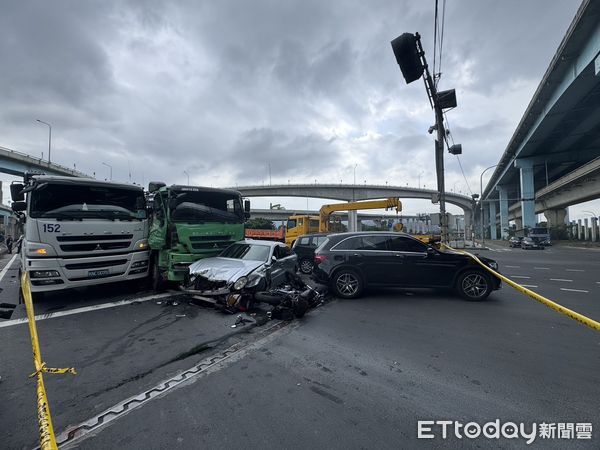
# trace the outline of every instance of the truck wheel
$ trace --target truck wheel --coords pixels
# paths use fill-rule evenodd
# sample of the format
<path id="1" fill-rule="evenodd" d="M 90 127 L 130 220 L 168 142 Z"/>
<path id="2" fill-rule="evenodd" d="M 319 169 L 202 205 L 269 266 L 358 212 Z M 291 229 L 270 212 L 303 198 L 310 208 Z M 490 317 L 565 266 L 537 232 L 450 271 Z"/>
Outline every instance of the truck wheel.
<path id="1" fill-rule="evenodd" d="M 152 266 L 152 288 L 154 292 L 162 292 L 165 288 L 165 281 L 158 264 L 158 258 L 154 258 Z"/>

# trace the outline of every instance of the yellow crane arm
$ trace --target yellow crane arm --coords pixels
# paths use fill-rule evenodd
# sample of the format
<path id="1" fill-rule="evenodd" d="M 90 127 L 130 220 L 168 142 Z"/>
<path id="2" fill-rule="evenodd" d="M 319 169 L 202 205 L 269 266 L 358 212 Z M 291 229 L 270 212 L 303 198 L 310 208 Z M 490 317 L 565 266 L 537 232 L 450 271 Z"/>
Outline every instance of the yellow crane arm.
<path id="1" fill-rule="evenodd" d="M 388 198 L 384 200 L 373 200 L 325 205 L 321 207 L 320 211 L 319 232 L 325 232 L 329 231 L 329 217 L 333 212 L 340 211 L 351 211 L 367 209 L 390 209 L 395 208 L 397 213 L 403 209 L 399 198 Z"/>

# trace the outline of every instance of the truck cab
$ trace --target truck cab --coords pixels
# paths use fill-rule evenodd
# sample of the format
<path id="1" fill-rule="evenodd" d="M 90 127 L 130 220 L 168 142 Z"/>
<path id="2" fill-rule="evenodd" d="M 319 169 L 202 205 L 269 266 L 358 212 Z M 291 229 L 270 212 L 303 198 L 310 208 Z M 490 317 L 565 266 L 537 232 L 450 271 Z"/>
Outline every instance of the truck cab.
<path id="1" fill-rule="evenodd" d="M 250 205 L 249 201 L 242 203 L 241 194 L 235 190 L 177 185 L 166 186 L 164 183 L 154 182 L 148 186 L 152 201 L 149 243 L 152 254 L 152 277 L 154 290 L 160 291 L 168 281 L 182 282 L 187 275 L 189 265 L 198 260 L 215 256 L 234 242 L 244 239 L 244 224 L 249 215 Z"/>
<path id="2" fill-rule="evenodd" d="M 147 276 L 149 264 L 148 225 L 145 196 L 142 187 L 83 178 L 26 174 L 24 183 L 11 184 L 12 207 L 24 224 L 24 233 L 21 249 L 21 272 L 28 272 L 33 296 L 38 299 L 45 292 L 143 278 Z"/>

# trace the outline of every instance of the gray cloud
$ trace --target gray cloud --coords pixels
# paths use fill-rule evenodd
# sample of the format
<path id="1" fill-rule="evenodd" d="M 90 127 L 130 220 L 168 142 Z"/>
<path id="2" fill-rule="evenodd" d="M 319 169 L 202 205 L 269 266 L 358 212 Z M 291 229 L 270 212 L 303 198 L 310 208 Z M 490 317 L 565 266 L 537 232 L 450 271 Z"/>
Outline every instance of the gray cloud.
<path id="1" fill-rule="evenodd" d="M 6 3 L 0 16 L 0 55 L 3 67 L 0 71 L 0 145 L 37 155 L 47 150 L 47 130 L 34 121 L 38 118 L 53 123 L 53 156 L 59 163 L 106 175 L 102 161 L 113 165 L 114 178 L 127 180 L 131 169 L 135 181 L 162 179 L 167 182 L 184 182 L 183 169 L 190 172 L 194 183 L 222 186 L 266 181 L 270 163 L 274 182 L 351 181 L 355 166 L 358 181 L 417 185 L 417 179 L 433 180 L 433 141 L 426 131 L 434 120 L 422 83 L 404 84 L 388 42 L 404 31 L 421 32 L 428 57 L 432 63 L 433 7 L 431 3 L 387 0 L 338 2 L 308 1 L 143 1 L 65 2 L 23 1 Z M 448 114 L 455 141 L 464 144 L 463 167 L 472 187 L 478 185 L 480 168 L 496 163 L 579 4 L 579 0 L 561 2 L 473 1 L 447 2 L 443 72 L 440 88 L 457 88 L 459 107 Z M 447 157 L 447 182 L 465 184 L 455 158 Z"/>

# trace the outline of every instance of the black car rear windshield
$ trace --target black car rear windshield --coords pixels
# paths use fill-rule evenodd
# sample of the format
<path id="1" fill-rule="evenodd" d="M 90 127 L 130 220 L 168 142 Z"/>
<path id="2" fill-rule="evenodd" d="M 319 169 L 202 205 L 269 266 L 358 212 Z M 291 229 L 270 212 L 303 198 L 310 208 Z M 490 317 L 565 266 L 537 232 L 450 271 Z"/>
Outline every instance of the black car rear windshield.
<path id="1" fill-rule="evenodd" d="M 30 194 L 30 205 L 29 216 L 35 218 L 77 219 L 98 218 L 114 220 L 138 220 L 146 218 L 146 204 L 142 190 L 131 189 L 99 185 L 63 184 L 41 183 Z"/>

